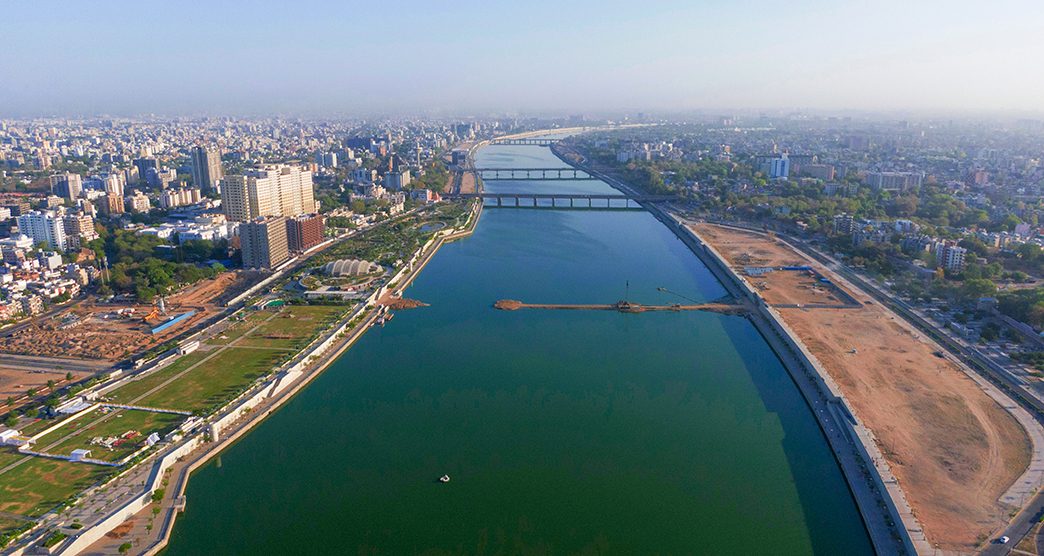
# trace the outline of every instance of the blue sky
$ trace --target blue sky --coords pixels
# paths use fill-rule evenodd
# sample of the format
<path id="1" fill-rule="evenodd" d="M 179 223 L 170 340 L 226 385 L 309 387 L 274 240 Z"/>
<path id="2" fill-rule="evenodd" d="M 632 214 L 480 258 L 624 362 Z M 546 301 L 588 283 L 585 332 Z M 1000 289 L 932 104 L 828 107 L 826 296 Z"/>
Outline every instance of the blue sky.
<path id="1" fill-rule="evenodd" d="M 16 0 L 0 4 L 0 115 L 135 113 L 184 114 L 319 114 L 543 112 L 678 111 L 709 109 L 939 110 L 1044 112 L 1044 5 L 1023 0 L 830 2 L 753 0 L 669 2 L 580 2 L 531 0 L 526 2 L 336 1 L 80 1 Z"/>

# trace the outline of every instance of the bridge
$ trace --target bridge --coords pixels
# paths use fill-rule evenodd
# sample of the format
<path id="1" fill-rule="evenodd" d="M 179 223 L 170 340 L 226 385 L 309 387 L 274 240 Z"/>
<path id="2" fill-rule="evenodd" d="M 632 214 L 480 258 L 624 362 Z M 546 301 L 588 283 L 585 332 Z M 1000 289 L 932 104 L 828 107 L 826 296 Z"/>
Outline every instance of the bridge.
<path id="1" fill-rule="evenodd" d="M 595 180 L 599 179 L 582 169 L 567 167 L 560 168 L 475 168 L 475 171 L 482 180 L 523 181 L 547 181 L 570 180 Z"/>
<path id="2" fill-rule="evenodd" d="M 558 139 L 536 138 L 516 138 L 514 139 L 495 139 L 490 142 L 491 145 L 522 145 L 545 146 L 550 146 L 560 141 Z"/>
<path id="3" fill-rule="evenodd" d="M 599 208 L 622 209 L 636 209 L 641 208 L 639 203 L 648 202 L 660 202 L 677 200 L 676 196 L 655 195 L 595 194 L 545 193 L 457 193 L 444 195 L 444 198 L 469 199 L 495 200 L 497 204 L 489 206 L 504 207 L 531 208 Z M 538 201 L 550 201 L 550 204 L 542 204 Z M 594 201 L 605 201 L 605 204 L 600 203 Z"/>

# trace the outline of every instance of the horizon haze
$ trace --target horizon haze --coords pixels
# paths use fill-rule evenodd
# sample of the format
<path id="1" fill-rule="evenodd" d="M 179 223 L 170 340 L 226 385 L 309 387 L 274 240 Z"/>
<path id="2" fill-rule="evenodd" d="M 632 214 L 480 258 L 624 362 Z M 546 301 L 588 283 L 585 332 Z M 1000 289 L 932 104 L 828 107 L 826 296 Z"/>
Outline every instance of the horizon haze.
<path id="1" fill-rule="evenodd" d="M 0 61 L 0 117 L 67 115 L 338 114 L 357 116 L 384 113 L 451 114 L 553 112 L 680 112 L 696 110 L 791 109 L 821 110 L 1044 113 L 1044 77 L 1025 62 L 1044 58 L 1044 42 L 1036 35 L 1044 25 L 1044 11 L 1027 1 L 902 3 L 890 0 L 869 5 L 753 0 L 744 2 L 560 3 L 541 1 L 502 6 L 470 1 L 444 6 L 412 1 L 377 3 L 310 1 L 288 5 L 276 2 L 184 2 L 147 4 L 118 1 L 86 5 L 64 1 L 16 2 L 5 5 L 4 54 Z"/>

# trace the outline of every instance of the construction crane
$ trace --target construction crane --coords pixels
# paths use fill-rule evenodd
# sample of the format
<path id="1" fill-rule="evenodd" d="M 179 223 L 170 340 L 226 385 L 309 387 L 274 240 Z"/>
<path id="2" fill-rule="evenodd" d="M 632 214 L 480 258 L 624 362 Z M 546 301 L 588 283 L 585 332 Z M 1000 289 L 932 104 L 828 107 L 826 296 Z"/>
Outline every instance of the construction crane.
<path id="1" fill-rule="evenodd" d="M 681 294 L 670 290 L 664 287 L 658 287 L 657 291 L 664 293 L 671 294 L 691 302 L 695 304 L 700 304 L 704 301 L 697 300 Z"/>

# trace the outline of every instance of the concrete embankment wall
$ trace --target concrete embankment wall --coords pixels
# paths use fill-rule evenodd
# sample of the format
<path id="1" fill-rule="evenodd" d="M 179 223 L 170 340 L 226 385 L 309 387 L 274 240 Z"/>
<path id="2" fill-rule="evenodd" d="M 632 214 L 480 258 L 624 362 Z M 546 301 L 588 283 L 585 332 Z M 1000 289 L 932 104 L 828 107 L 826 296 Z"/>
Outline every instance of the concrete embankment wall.
<path id="1" fill-rule="evenodd" d="M 784 364 L 823 431 L 848 484 L 876 552 L 880 554 L 910 554 L 927 553 L 932 550 L 919 524 L 910 511 L 903 494 L 873 440 L 872 433 L 855 418 L 841 392 L 829 375 L 775 310 L 769 307 L 751 284 L 733 270 L 722 255 L 674 217 L 652 204 L 645 207 L 697 255 L 731 295 L 749 300 L 756 308 L 749 318 Z M 575 165 L 627 194 L 635 194 L 634 190 L 618 180 L 583 165 Z M 835 427 L 844 433 L 845 442 L 828 433 Z M 829 412 L 816 412 L 815 407 L 821 401 Z M 556 149 L 552 149 L 565 162 L 574 166 Z"/>
<path id="2" fill-rule="evenodd" d="M 853 415 L 840 390 L 826 371 L 787 325 L 777 311 L 765 303 L 763 299 L 745 279 L 734 272 L 720 253 L 671 216 L 658 211 L 657 217 L 691 248 L 733 295 L 738 294 L 754 303 L 756 308 L 751 320 L 784 362 L 812 409 L 817 397 L 824 401 L 832 414 L 828 422 L 822 414 L 815 413 L 822 427 L 836 426 L 844 432 L 861 465 L 855 469 L 845 465 L 845 458 L 839 452 L 848 447 L 833 445 L 831 437 L 827 435 L 854 496 L 876 550 L 879 554 L 892 554 L 898 547 L 910 554 L 918 554 L 918 548 L 909 532 L 922 532 L 919 523 L 911 522 L 913 516 L 900 510 L 893 498 L 903 498 L 874 442 L 870 433 Z M 787 360 L 796 360 L 800 367 L 795 369 Z M 873 488 L 869 493 L 865 487 L 867 478 Z M 891 479 L 887 485 L 881 471 Z M 812 385 L 814 391 L 808 391 L 804 384 Z M 929 548 L 925 542 L 920 549 Z M 924 541 L 922 536 L 916 540 Z"/>
<path id="3" fill-rule="evenodd" d="M 303 380 L 298 380 L 308 366 L 342 340 L 343 334 L 349 332 L 349 324 L 387 292 L 388 287 L 382 287 L 371 295 L 343 324 L 329 334 L 296 363 L 280 374 L 256 394 L 214 424 L 219 425 L 215 432 L 219 433 L 240 418 L 248 405 L 251 409 L 264 397 L 271 397 L 290 389 L 284 396 L 282 401 L 288 400 L 317 376 L 322 369 L 318 369 Z M 481 203 L 476 203 L 467 226 L 464 230 L 447 230 L 442 232 L 415 255 L 412 261 L 421 260 L 409 271 L 409 264 L 388 282 L 403 281 L 395 287 L 401 291 L 410 283 L 444 243 L 472 234 L 482 210 Z M 246 426 L 239 429 L 229 437 L 223 438 L 204 456 L 195 461 L 180 473 L 177 482 L 177 497 L 182 500 L 190 475 L 210 459 L 250 430 L 253 426 Z M 158 554 L 168 543 L 177 514 L 177 510 L 168 512 L 160 529 L 160 538 L 143 553 L 147 555 Z M 327 355 L 327 365 L 360 338 L 368 327 L 370 321 L 363 321 L 361 326 L 332 353 Z M 281 404 L 274 404 L 252 418 L 254 423 L 259 422 L 277 410 Z"/>
<path id="4" fill-rule="evenodd" d="M 101 521 L 95 525 L 82 531 L 67 544 L 61 547 L 57 554 L 66 555 L 74 555 L 80 553 L 96 542 L 102 539 L 104 535 L 147 507 L 152 501 L 152 493 L 161 488 L 164 474 L 178 459 L 195 449 L 200 443 L 199 438 L 194 438 L 166 454 L 155 462 L 142 493 L 115 509 Z"/>

